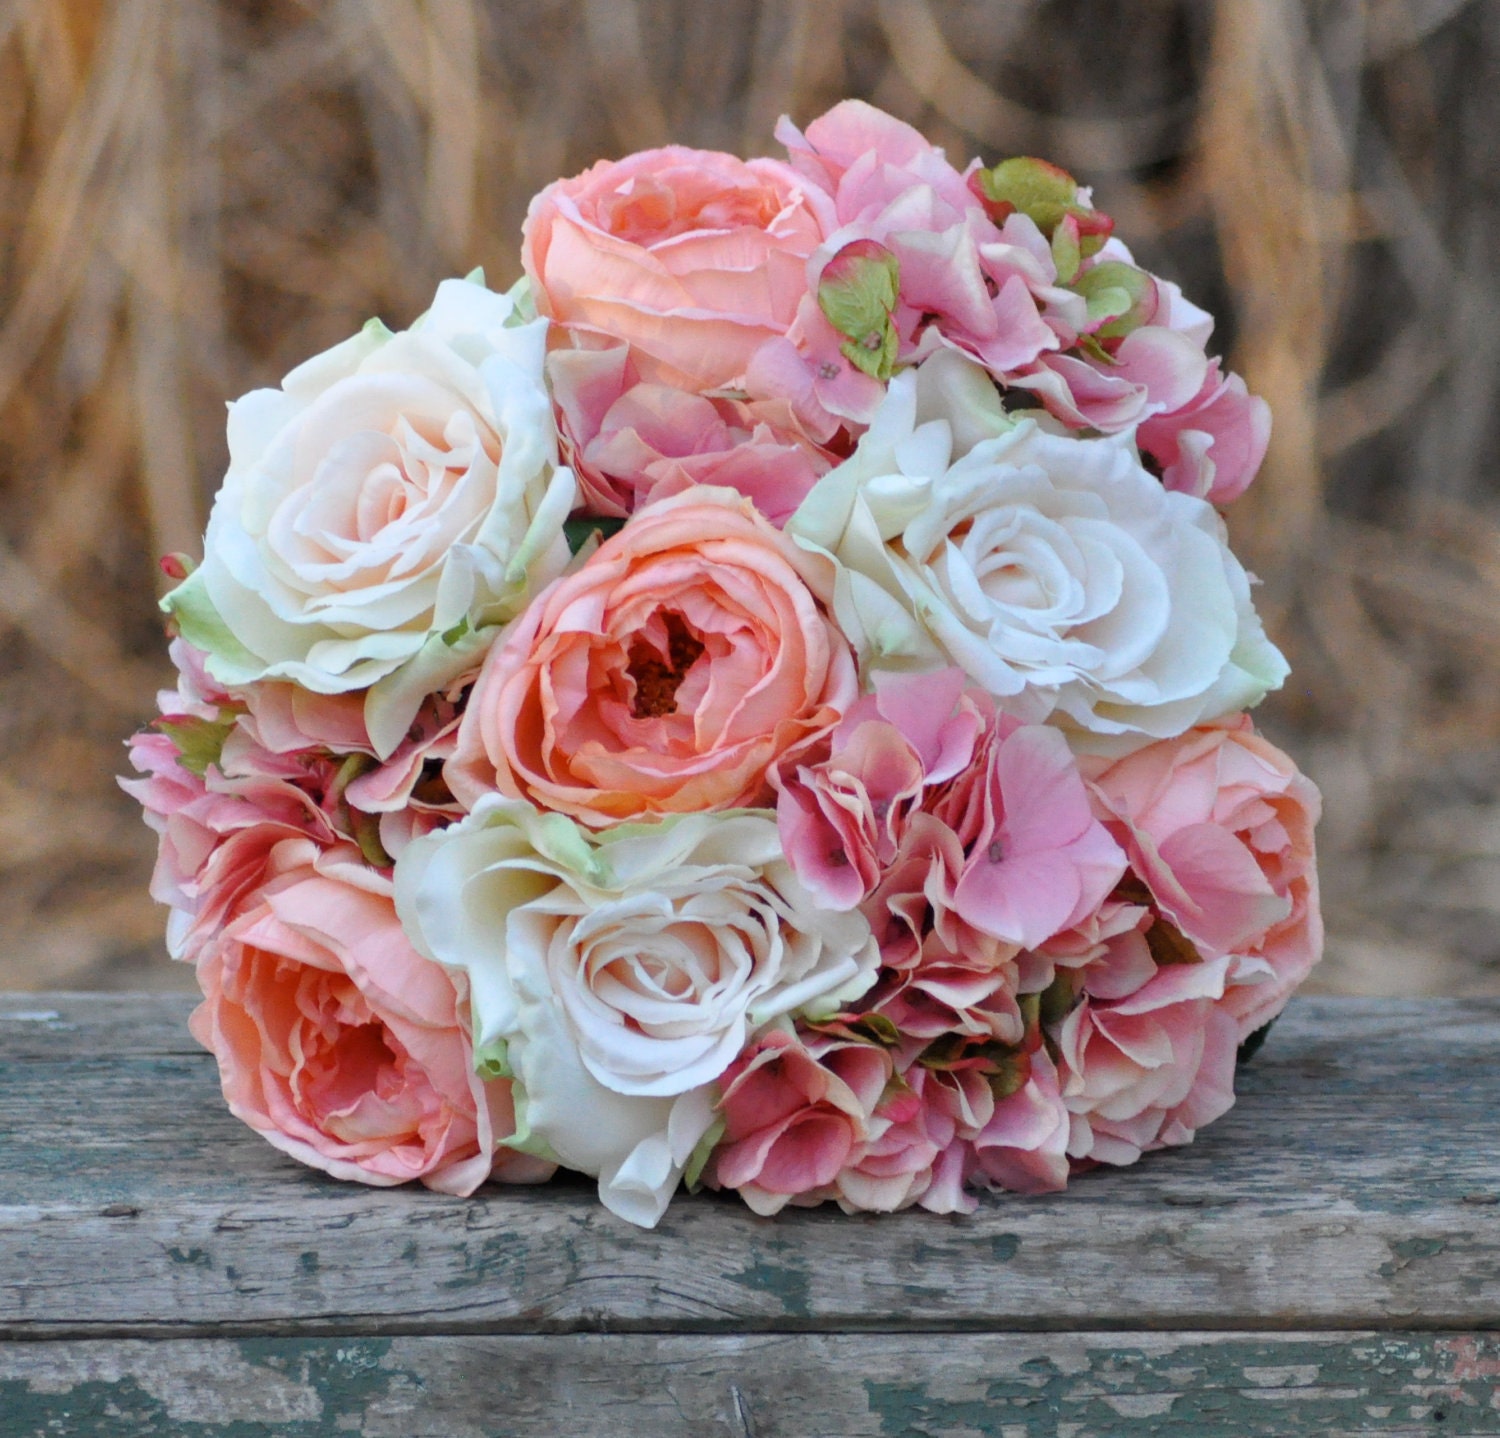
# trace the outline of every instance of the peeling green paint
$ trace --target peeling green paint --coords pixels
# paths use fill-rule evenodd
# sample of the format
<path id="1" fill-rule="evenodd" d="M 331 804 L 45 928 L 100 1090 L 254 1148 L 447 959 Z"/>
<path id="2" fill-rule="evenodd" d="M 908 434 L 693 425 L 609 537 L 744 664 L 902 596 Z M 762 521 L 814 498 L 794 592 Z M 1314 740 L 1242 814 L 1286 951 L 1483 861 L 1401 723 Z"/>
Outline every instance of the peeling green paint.
<path id="1" fill-rule="evenodd" d="M 1426 1237 L 1392 1241 L 1388 1245 L 1393 1256 L 1391 1260 L 1381 1266 L 1378 1271 L 1383 1277 L 1390 1278 L 1407 1267 L 1415 1260 L 1437 1256 L 1447 1249 L 1449 1242 L 1445 1239 Z"/>
<path id="2" fill-rule="evenodd" d="M 182 1411 L 183 1393 L 165 1385 L 156 1393 L 151 1378 L 126 1372 L 115 1378 L 88 1378 L 59 1391 L 54 1381 L 36 1387 L 24 1378 L 0 1379 L 0 1430 L 6 1438 L 191 1438 L 323 1438 L 334 1432 L 364 1432 L 365 1418 L 381 1404 L 398 1384 L 420 1385 L 420 1380 L 388 1363 L 391 1339 L 341 1339 L 309 1340 L 247 1339 L 233 1344 L 231 1353 L 251 1370 L 266 1370 L 269 1388 L 292 1398 L 283 1411 L 250 1418 L 219 1408 L 217 1416 L 199 1419 Z M 244 1401 L 225 1400 L 225 1408 L 243 1409 Z M 205 1372 L 201 1381 L 206 1390 L 215 1375 Z M 200 1394 L 191 1407 L 204 1408 Z"/>
<path id="3" fill-rule="evenodd" d="M 1409 1434 L 1416 1428 L 1467 1434 L 1500 1432 L 1496 1379 L 1500 1374 L 1500 1338 L 1454 1340 L 1440 1335 L 1377 1335 L 1348 1344 L 1279 1338 L 1224 1340 L 1153 1354 L 1127 1349 L 1088 1349 L 1086 1369 L 1070 1362 L 1066 1370 L 1044 1355 L 1022 1361 L 1015 1375 L 989 1379 L 956 1396 L 946 1381 L 864 1381 L 866 1399 L 884 1438 L 952 1438 L 1002 1434 L 1046 1438 L 1061 1432 L 1080 1438 L 1325 1438 L 1328 1433 Z"/>
<path id="4" fill-rule="evenodd" d="M 998 1263 L 1010 1262 L 1016 1255 L 1021 1247 L 1021 1240 L 1018 1235 L 1006 1232 L 992 1236 L 990 1240 L 991 1259 Z"/>
<path id="5" fill-rule="evenodd" d="M 205 1250 L 197 1247 L 186 1249 L 175 1246 L 171 1246 L 166 1249 L 167 1256 L 176 1264 L 211 1269 L 213 1265 L 212 1256 Z"/>
<path id="6" fill-rule="evenodd" d="M 778 1301 L 784 1314 L 791 1317 L 806 1318 L 810 1316 L 810 1280 L 807 1272 L 794 1264 L 782 1264 L 767 1260 L 762 1254 L 756 1253 L 751 1264 L 738 1272 L 726 1273 L 728 1280 L 750 1291 L 766 1294 Z"/>

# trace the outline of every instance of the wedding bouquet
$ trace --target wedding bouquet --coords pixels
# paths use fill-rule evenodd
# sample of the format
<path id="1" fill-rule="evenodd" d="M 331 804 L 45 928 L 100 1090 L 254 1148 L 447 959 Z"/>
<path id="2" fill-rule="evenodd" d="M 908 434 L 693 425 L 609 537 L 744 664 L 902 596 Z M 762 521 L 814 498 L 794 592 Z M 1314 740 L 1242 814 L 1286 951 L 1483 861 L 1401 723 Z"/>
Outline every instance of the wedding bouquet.
<path id="1" fill-rule="evenodd" d="M 168 556 L 176 687 L 131 747 L 133 793 L 161 838 L 153 893 L 170 906 L 169 946 L 202 986 L 191 1030 L 216 1056 L 230 1110 L 280 1149 L 340 1178 L 469 1194 L 485 1181 L 538 1182 L 560 1165 L 592 1176 L 610 1211 L 652 1226 L 679 1185 L 736 1190 L 757 1213 L 833 1200 L 846 1211 L 971 1211 L 976 1188 L 1056 1191 L 1076 1172 L 1186 1141 L 1232 1105 L 1236 1052 L 1274 1017 L 1320 954 L 1312 786 L 1246 714 L 1286 677 L 1218 513 L 1251 483 L 1269 440 L 1267 407 L 1206 351 L 1212 319 L 1141 267 L 1071 176 L 1034 158 L 956 169 L 912 127 L 851 101 L 800 130 L 781 122 L 786 162 L 667 147 L 600 164 L 532 200 L 514 289 L 449 279 L 409 331 L 378 322 L 229 408 L 229 467 L 196 564 Z"/>

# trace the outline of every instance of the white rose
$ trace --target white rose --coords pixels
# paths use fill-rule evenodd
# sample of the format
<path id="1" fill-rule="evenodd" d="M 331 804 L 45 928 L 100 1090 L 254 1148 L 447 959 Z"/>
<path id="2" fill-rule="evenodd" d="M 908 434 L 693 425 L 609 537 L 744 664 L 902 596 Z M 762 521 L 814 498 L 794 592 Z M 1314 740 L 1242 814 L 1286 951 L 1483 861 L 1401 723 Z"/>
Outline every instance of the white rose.
<path id="1" fill-rule="evenodd" d="M 1266 637 L 1251 602 L 1249 577 L 1229 550 L 1222 520 L 1205 500 L 1167 490 L 1141 466 L 1130 434 L 1092 440 L 1054 433 L 1032 419 L 1011 420 L 993 411 L 987 422 L 975 404 L 972 365 L 944 354 L 894 378 L 880 412 L 852 457 L 820 480 L 788 525 L 788 533 L 840 562 L 834 610 L 866 669 L 958 667 L 1028 723 L 1052 718 L 1104 745 L 1108 736 L 1169 737 L 1219 715 L 1251 706 L 1283 681 L 1288 666 Z"/>
<path id="2" fill-rule="evenodd" d="M 697 813 L 592 833 L 563 816 L 497 797 L 483 799 L 462 823 L 412 842 L 397 861 L 397 909 L 418 951 L 468 974 L 478 1056 L 515 1079 L 519 1145 L 598 1178 L 601 1199 L 615 1214 L 647 1227 L 659 1220 L 695 1147 L 713 1123 L 714 1084 L 754 1034 L 785 1015 L 835 1011 L 874 983 L 878 949 L 862 916 L 822 910 L 796 879 L 782 853 L 774 814 L 764 810 Z"/>
<path id="3" fill-rule="evenodd" d="M 162 602 L 190 641 L 209 653 L 209 672 L 228 685 L 279 677 L 323 694 L 368 689 L 365 720 L 382 756 L 397 745 L 422 699 L 472 664 L 496 625 L 515 616 L 537 589 L 561 573 L 569 558 L 561 527 L 577 495 L 571 471 L 558 465 L 556 425 L 543 379 L 546 320 L 518 323 L 514 301 L 472 281 L 449 280 L 439 287 L 432 307 L 409 331 L 393 334 L 378 323 L 287 374 L 280 390 L 254 390 L 231 406 L 228 427 L 230 465 L 207 527 L 204 564 Z"/>

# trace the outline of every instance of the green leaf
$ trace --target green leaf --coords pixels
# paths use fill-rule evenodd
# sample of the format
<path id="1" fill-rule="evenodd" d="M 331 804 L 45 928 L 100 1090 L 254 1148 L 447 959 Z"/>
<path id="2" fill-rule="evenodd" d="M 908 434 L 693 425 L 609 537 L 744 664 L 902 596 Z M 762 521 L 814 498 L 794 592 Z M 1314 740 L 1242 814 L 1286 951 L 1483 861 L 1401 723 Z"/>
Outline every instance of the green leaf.
<path id="1" fill-rule="evenodd" d="M 159 607 L 176 621 L 178 632 L 192 645 L 250 677 L 257 677 L 257 671 L 264 672 L 264 662 L 246 648 L 229 628 L 208 595 L 206 566 L 199 566 L 183 581 L 161 599 Z M 211 664 L 209 672 L 216 672 Z"/>
<path id="2" fill-rule="evenodd" d="M 523 1085 L 518 1081 L 513 1081 L 512 1098 L 515 1120 L 515 1128 L 513 1134 L 500 1142 L 500 1146 L 528 1154 L 548 1162 L 560 1162 L 556 1154 L 545 1140 L 531 1130 L 529 1118 L 529 1100 Z"/>
<path id="3" fill-rule="evenodd" d="M 1049 238 L 1062 219 L 1075 205 L 1078 193 L 1078 184 L 1068 172 L 1043 160 L 1029 157 L 1016 157 L 1001 162 L 990 170 L 977 172 L 981 195 L 1002 212 L 995 217 L 1001 222 L 1011 211 L 1019 211 L 1029 216 Z"/>
<path id="4" fill-rule="evenodd" d="M 894 371 L 896 357 L 899 349 L 899 340 L 893 324 L 888 323 L 883 334 L 873 330 L 868 334 L 865 341 L 845 340 L 840 345 L 840 352 L 858 369 L 882 382 L 889 380 Z"/>
<path id="5" fill-rule="evenodd" d="M 898 1028 L 886 1014 L 871 1011 L 851 1022 L 850 1028 L 856 1032 L 863 1032 L 875 1041 L 883 1045 L 894 1046 L 900 1044 L 901 1038 Z"/>
<path id="6" fill-rule="evenodd" d="M 1110 366 L 1118 363 L 1114 356 L 1108 352 L 1093 334 L 1080 334 L 1075 342 L 1076 349 L 1088 357 L 1103 365 Z"/>
<path id="7" fill-rule="evenodd" d="M 1099 325 L 1093 332 L 1097 339 L 1120 338 L 1147 323 L 1154 317 L 1159 302 L 1156 282 L 1144 271 L 1121 261 L 1104 261 L 1082 272 L 1073 281 L 1072 288 L 1086 300 L 1090 322 Z"/>
<path id="8" fill-rule="evenodd" d="M 385 850 L 379 834 L 379 816 L 355 809 L 349 808 L 350 825 L 353 837 L 364 859 L 374 868 L 388 869 L 394 866 L 394 860 Z"/>
<path id="9" fill-rule="evenodd" d="M 1059 284 L 1070 284 L 1078 272 L 1082 257 L 1081 239 L 1076 219 L 1072 215 L 1065 215 L 1052 234 L 1051 248 Z"/>
<path id="10" fill-rule="evenodd" d="M 208 766 L 220 764 L 223 747 L 236 722 L 236 714 L 228 713 L 215 720 L 187 717 L 179 719 L 158 719 L 154 726 L 171 740 L 178 752 L 178 764 L 196 776 L 203 779 Z"/>
<path id="11" fill-rule="evenodd" d="M 327 793 L 328 801 L 342 801 L 345 791 L 350 783 L 364 773 L 376 767 L 377 762 L 373 756 L 355 752 L 348 754 L 336 772 Z"/>
<path id="12" fill-rule="evenodd" d="M 899 296 L 899 263 L 888 249 L 871 240 L 858 240 L 842 247 L 825 266 L 818 288 L 818 305 L 834 329 L 845 339 L 840 348 L 845 357 L 860 370 L 882 381 L 891 378 L 899 345 L 892 318 Z"/>
<path id="13" fill-rule="evenodd" d="M 584 516 L 567 519 L 563 525 L 563 532 L 571 553 L 577 555 L 593 535 L 598 534 L 601 542 L 615 535 L 624 527 L 626 520 L 622 518 Z"/>
<path id="14" fill-rule="evenodd" d="M 696 1189 L 700 1182 L 702 1174 L 714 1149 L 723 1137 L 726 1127 L 725 1119 L 720 1115 L 700 1139 L 689 1157 L 683 1173 L 683 1180 L 689 1189 Z"/>
<path id="15" fill-rule="evenodd" d="M 1041 1024 L 1049 1027 L 1062 1021 L 1074 1007 L 1077 999 L 1073 973 L 1068 970 L 1059 970 L 1050 986 L 1041 995 L 1039 1013 Z"/>
<path id="16" fill-rule="evenodd" d="M 1023 1049 L 1014 1049 L 995 1061 L 995 1067 L 985 1075 L 995 1100 L 1007 1098 L 1023 1089 L 1030 1078 L 1032 1068 L 1031 1055 Z"/>

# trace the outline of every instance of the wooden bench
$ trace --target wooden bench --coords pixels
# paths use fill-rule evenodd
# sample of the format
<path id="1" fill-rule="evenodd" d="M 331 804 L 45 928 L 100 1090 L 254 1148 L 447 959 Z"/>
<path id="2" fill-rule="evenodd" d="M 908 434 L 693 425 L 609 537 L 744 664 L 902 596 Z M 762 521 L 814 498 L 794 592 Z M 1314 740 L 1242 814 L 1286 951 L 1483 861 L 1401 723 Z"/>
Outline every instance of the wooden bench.
<path id="1" fill-rule="evenodd" d="M 444 1438 L 603 1438 L 1056 1435 L 1060 1438 L 1500 1434 L 1500 1001 L 1297 1000 L 1242 1076 L 1238 1107 L 1190 1147 L 1078 1179 L 1065 1196 L 987 1199 L 970 1219 L 911 1213 L 877 1219 L 797 1210 L 763 1221 L 727 1197 L 680 1197 L 654 1233 L 612 1219 L 582 1181 L 487 1192 L 477 1200 L 339 1184 L 283 1158 L 224 1112 L 212 1062 L 186 1034 L 187 1002 L 174 996 L 12 995 L 0 999 L 0 1436 L 87 1435 L 440 1435 Z"/>

